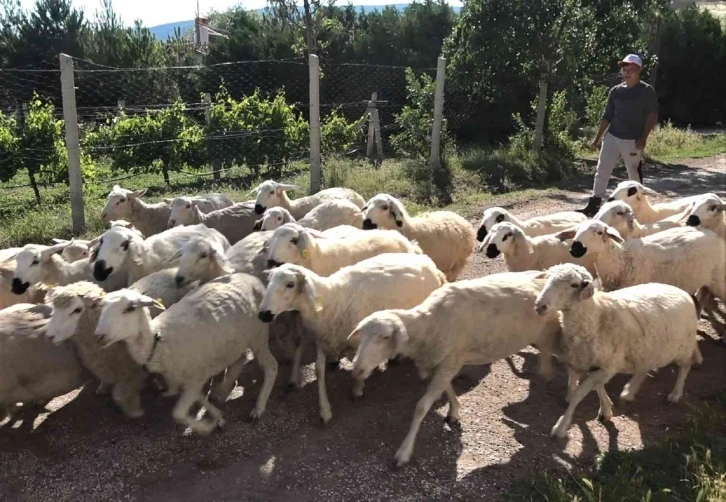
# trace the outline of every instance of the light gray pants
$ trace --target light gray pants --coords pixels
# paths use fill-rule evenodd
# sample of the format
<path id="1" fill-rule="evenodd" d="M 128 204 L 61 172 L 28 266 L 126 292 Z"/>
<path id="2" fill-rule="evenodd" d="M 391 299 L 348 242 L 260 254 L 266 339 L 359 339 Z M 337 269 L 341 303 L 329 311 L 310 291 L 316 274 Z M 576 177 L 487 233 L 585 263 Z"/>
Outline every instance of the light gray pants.
<path id="1" fill-rule="evenodd" d="M 619 139 L 608 132 L 605 134 L 600 151 L 593 187 L 593 196 L 603 198 L 607 189 L 607 185 L 619 158 L 622 158 L 627 170 L 629 179 L 631 180 L 638 181 L 639 177 L 637 169 L 639 164 L 642 159 L 642 151 L 635 148 L 636 140 Z"/>

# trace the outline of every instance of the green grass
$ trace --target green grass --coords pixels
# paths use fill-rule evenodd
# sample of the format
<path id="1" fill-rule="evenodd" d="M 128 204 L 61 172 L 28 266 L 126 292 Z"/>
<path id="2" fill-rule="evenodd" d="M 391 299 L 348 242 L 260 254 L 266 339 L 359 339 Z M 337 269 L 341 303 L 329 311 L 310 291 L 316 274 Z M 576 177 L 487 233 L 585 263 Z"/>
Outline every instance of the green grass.
<path id="1" fill-rule="evenodd" d="M 509 502 L 534 501 L 565 502 L 584 501 L 593 502 L 679 502 L 683 501 L 710 502 L 726 502 L 726 393 L 722 392 L 693 410 L 689 416 L 684 428 L 657 443 L 641 450 L 621 452 L 617 451 L 606 452 L 598 457 L 594 466 L 576 468 L 568 474 L 540 473 L 532 478 L 515 484 L 503 498 Z"/>

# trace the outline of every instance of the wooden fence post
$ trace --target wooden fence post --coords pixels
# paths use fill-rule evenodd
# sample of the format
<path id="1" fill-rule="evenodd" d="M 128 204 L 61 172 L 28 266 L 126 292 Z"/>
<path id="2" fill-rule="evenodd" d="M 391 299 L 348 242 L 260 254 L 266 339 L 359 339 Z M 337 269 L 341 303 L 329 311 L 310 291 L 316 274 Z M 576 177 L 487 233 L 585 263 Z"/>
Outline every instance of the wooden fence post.
<path id="1" fill-rule="evenodd" d="M 310 170 L 311 168 L 310 194 L 314 194 L 320 191 L 321 187 L 321 165 L 320 142 L 320 119 L 319 86 L 319 60 L 318 56 L 314 54 L 309 54 L 309 100 L 310 108 L 309 112 L 310 154 Z"/>
<path id="2" fill-rule="evenodd" d="M 440 167 L 440 156 L 441 136 L 443 116 L 444 92 L 446 60 L 443 56 L 438 58 L 437 66 L 433 120 L 431 138 L 431 149 L 429 161 L 429 166 L 432 171 Z"/>
<path id="3" fill-rule="evenodd" d="M 62 100 L 65 128 L 65 135 L 68 158 L 69 179 L 73 230 L 74 234 L 78 235 L 83 233 L 85 229 L 84 205 L 82 183 L 83 183 L 80 159 L 79 138 L 74 79 L 74 67 L 72 58 L 62 52 L 59 56 L 60 61 Z"/>

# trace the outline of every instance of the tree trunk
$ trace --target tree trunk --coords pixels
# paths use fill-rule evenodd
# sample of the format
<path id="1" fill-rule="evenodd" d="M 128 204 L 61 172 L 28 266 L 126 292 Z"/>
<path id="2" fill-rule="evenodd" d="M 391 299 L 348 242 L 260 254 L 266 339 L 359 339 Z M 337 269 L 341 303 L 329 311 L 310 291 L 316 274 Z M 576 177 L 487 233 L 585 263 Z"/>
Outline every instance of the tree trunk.
<path id="1" fill-rule="evenodd" d="M 38 206 L 41 206 L 41 198 L 34 171 L 32 169 L 28 169 L 28 173 L 31 185 L 33 189 Z"/>
<path id="2" fill-rule="evenodd" d="M 548 84 L 546 74 L 543 73 L 540 78 L 539 91 L 539 95 L 537 111 L 535 125 L 534 142 L 533 146 L 536 154 L 540 154 L 543 142 L 545 122 L 545 116 L 547 104 Z"/>
<path id="3" fill-rule="evenodd" d="M 170 186 L 169 173 L 169 171 L 168 166 L 166 162 L 162 162 L 162 169 L 164 181 L 167 186 Z"/>
<path id="4" fill-rule="evenodd" d="M 213 160 L 212 164 L 213 172 L 213 178 L 215 182 L 220 182 L 221 180 L 221 167 L 222 169 L 221 163 L 217 160 Z"/>

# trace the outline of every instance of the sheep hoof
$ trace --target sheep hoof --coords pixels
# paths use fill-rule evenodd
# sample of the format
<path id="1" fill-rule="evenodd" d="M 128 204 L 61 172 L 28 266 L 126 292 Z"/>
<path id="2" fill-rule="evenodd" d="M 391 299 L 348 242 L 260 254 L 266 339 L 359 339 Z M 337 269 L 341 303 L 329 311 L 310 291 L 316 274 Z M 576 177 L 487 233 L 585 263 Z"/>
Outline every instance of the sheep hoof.
<path id="1" fill-rule="evenodd" d="M 247 418 L 247 422 L 251 424 L 255 424 L 259 421 L 260 415 L 256 410 L 252 410 L 248 416 Z"/>
<path id="2" fill-rule="evenodd" d="M 216 428 L 223 433 L 226 425 L 226 421 L 225 420 L 220 418 L 217 422 L 216 424 Z"/>
<path id="3" fill-rule="evenodd" d="M 681 398 L 681 395 L 680 395 L 672 393 L 667 396 L 667 403 L 670 404 L 675 404 L 679 402 Z"/>
<path id="4" fill-rule="evenodd" d="M 605 415 L 602 411 L 599 411 L 597 416 L 597 420 L 602 423 L 605 423 L 610 421 L 611 420 L 611 416 L 609 416 Z"/>
<path id="5" fill-rule="evenodd" d="M 453 428 L 459 426 L 460 426 L 460 422 L 459 418 L 454 417 L 450 415 L 448 415 L 443 419 L 446 424 Z"/>

